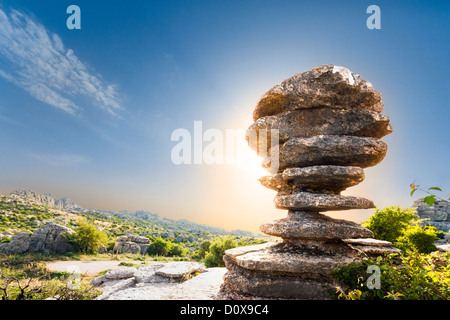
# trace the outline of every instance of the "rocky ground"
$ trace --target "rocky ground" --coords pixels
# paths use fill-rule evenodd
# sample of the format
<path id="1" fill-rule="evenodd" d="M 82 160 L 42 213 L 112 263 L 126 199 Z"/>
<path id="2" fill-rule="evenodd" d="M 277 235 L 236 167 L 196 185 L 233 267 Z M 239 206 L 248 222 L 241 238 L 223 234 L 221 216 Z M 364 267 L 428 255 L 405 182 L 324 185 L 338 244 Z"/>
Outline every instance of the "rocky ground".
<path id="1" fill-rule="evenodd" d="M 172 262 L 164 263 L 154 262 L 142 267 L 125 267 L 120 265 L 120 261 L 54 261 L 47 264 L 49 270 L 81 273 L 82 274 L 95 275 L 102 271 L 109 270 L 104 276 L 95 277 L 90 284 L 103 292 L 95 300 L 211 300 L 219 298 L 218 294 L 223 281 L 223 276 L 226 272 L 226 268 L 205 268 L 204 265 L 193 262 Z"/>

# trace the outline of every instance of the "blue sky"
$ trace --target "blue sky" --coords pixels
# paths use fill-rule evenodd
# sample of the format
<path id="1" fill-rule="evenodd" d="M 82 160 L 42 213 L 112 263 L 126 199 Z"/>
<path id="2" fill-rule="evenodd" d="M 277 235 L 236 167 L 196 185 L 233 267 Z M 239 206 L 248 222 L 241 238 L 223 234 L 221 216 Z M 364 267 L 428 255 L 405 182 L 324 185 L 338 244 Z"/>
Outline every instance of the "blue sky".
<path id="1" fill-rule="evenodd" d="M 104 209 L 149 210 L 170 218 L 182 218 L 232 229 L 257 230 L 260 224 L 284 216 L 283 211 L 274 209 L 272 201 L 275 193 L 260 186 L 255 175 L 229 165 L 173 165 L 170 155 L 175 143 L 170 140 L 171 133 L 178 128 L 192 130 L 194 121 L 202 120 L 204 128 L 247 128 L 252 122 L 252 111 L 260 96 L 274 85 L 294 74 L 328 63 L 344 66 L 366 78 L 383 94 L 386 115 L 390 116 L 394 132 L 383 139 L 390 148 L 382 164 L 366 170 L 366 181 L 344 193 L 365 196 L 381 207 L 397 204 L 410 207 L 413 200 L 409 195 L 409 183 L 414 180 L 423 186 L 438 186 L 450 192 L 450 177 L 448 172 L 449 104 L 450 3 L 443 1 L 433 1 L 433 5 L 422 1 L 180 1 L 49 1 L 0 0 L 0 148 L 0 192 L 5 193 L 17 188 L 25 188 L 71 198 L 83 206 Z M 381 30 L 366 29 L 366 7 L 376 3 L 381 9 Z M 82 30 L 68 30 L 66 7 L 75 3 L 81 8 Z M 370 211 L 340 215 L 357 221 L 366 218 Z"/>

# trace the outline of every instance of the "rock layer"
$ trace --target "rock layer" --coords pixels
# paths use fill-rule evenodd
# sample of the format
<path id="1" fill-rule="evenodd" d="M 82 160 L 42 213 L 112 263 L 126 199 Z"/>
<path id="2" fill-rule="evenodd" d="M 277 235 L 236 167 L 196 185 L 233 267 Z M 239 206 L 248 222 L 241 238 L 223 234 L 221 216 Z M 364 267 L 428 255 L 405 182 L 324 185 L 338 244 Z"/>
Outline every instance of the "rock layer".
<path id="1" fill-rule="evenodd" d="M 363 181 L 364 177 L 363 168 L 374 166 L 384 159 L 388 146 L 379 139 L 393 131 L 388 117 L 380 113 L 384 106 L 381 95 L 370 83 L 348 69 L 331 65 L 324 65 L 310 71 L 295 75 L 269 90 L 259 101 L 254 112 L 255 123 L 249 127 L 246 138 L 250 146 L 264 158 L 263 165 L 271 174 L 260 179 L 262 185 L 278 192 L 274 200 L 276 208 L 289 210 L 286 218 L 262 225 L 259 230 L 269 235 L 282 238 L 280 242 L 230 249 L 225 252 L 224 261 L 228 271 L 224 276 L 223 295 L 232 297 L 241 295 L 265 298 L 298 299 L 329 299 L 329 293 L 336 285 L 331 275 L 333 269 L 356 260 L 361 257 L 398 252 L 391 244 L 375 240 L 371 231 L 354 222 L 336 219 L 323 215 L 324 211 L 375 208 L 374 202 L 364 198 L 340 195 L 342 191 Z"/>

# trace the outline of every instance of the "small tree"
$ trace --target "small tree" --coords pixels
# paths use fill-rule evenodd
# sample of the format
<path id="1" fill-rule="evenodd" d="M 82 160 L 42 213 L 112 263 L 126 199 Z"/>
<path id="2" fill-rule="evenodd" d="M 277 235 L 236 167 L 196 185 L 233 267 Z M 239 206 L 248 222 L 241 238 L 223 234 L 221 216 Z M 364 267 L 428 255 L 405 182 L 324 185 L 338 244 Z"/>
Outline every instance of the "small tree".
<path id="1" fill-rule="evenodd" d="M 163 256 L 167 256 L 171 248 L 171 243 L 168 241 L 160 237 L 154 237 L 147 250 L 148 254 L 153 256 L 156 255 Z"/>
<path id="2" fill-rule="evenodd" d="M 239 246 L 234 238 L 230 236 L 225 237 L 218 237 L 210 244 L 209 249 L 205 256 L 204 261 L 205 266 L 209 268 L 210 267 L 223 267 L 224 265 L 223 257 L 226 250 Z"/>
<path id="3" fill-rule="evenodd" d="M 74 234 L 71 235 L 69 239 L 74 245 L 76 251 L 84 253 L 91 254 L 97 253 L 98 249 L 108 243 L 108 238 L 106 234 L 98 229 L 91 223 L 84 219 L 79 222 Z"/>

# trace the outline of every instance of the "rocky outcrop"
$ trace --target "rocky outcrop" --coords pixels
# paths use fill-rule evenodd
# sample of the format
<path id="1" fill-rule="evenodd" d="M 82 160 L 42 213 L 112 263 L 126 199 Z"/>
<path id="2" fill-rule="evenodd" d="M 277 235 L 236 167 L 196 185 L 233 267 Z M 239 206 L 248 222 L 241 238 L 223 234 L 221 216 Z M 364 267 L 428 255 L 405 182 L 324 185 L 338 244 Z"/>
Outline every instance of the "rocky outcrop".
<path id="1" fill-rule="evenodd" d="M 434 226 L 438 229 L 446 233 L 450 232 L 450 202 L 441 200 L 438 200 L 431 206 L 423 202 L 423 198 L 414 201 L 413 207 L 417 207 L 416 212 L 420 219 L 428 219 L 422 223 L 425 225 L 429 225 Z"/>
<path id="2" fill-rule="evenodd" d="M 31 201 L 35 203 L 44 205 L 57 210 L 69 211 L 69 212 L 82 210 L 82 208 L 76 203 L 67 198 L 56 199 L 50 194 L 44 194 L 42 195 L 33 191 L 29 190 L 15 190 L 10 193 L 10 197 L 14 199 L 19 199 Z"/>
<path id="3" fill-rule="evenodd" d="M 146 253 L 150 242 L 149 238 L 141 236 L 134 235 L 128 231 L 124 236 L 119 237 L 116 241 L 114 245 L 114 252 L 119 254 L 123 253 L 144 254 Z"/>
<path id="4" fill-rule="evenodd" d="M 67 237 L 68 235 L 73 233 L 74 231 L 67 227 L 56 224 L 52 222 L 48 222 L 41 227 L 37 229 L 31 234 L 27 232 L 17 232 L 11 237 L 11 241 L 0 245 L 0 253 L 9 254 L 19 254 L 27 252 L 60 253 L 68 252 L 72 250 L 72 246 Z"/>
<path id="5" fill-rule="evenodd" d="M 271 174 L 260 179 L 262 185 L 278 192 L 274 200 L 276 208 L 288 210 L 288 217 L 261 226 L 260 230 L 269 235 L 280 237 L 281 241 L 259 245 L 230 249 L 225 252 L 224 260 L 227 270 L 221 291 L 225 297 L 247 296 L 288 299 L 328 299 L 329 293 L 336 285 L 331 275 L 333 269 L 363 257 L 398 252 L 389 242 L 375 240 L 371 231 L 353 222 L 331 218 L 321 213 L 326 211 L 375 208 L 374 202 L 364 198 L 340 195 L 342 191 L 363 181 L 364 177 L 363 168 L 374 166 L 384 159 L 388 147 L 380 138 L 392 132 L 388 117 L 381 114 L 384 106 L 380 95 L 370 83 L 348 69 L 331 65 L 324 65 L 310 71 L 293 76 L 268 91 L 259 101 L 254 112 L 254 124 L 247 130 L 247 140 L 250 146 L 264 158 L 263 165 Z M 272 139 L 278 135 L 279 139 Z"/>

